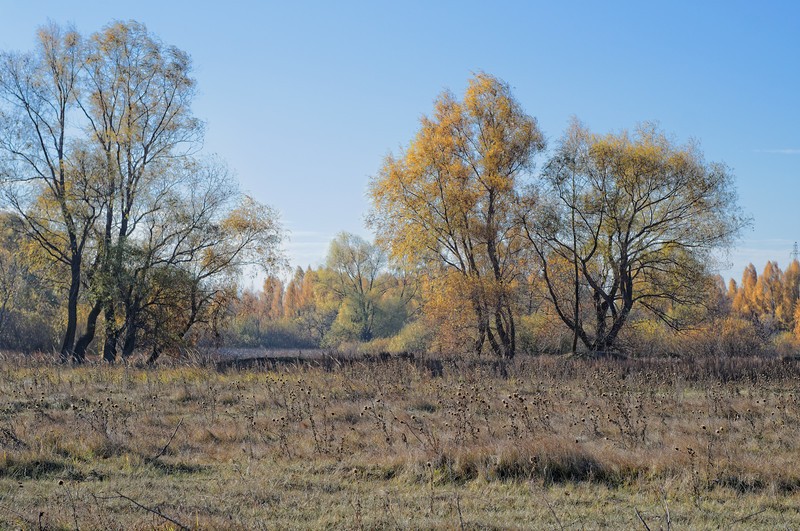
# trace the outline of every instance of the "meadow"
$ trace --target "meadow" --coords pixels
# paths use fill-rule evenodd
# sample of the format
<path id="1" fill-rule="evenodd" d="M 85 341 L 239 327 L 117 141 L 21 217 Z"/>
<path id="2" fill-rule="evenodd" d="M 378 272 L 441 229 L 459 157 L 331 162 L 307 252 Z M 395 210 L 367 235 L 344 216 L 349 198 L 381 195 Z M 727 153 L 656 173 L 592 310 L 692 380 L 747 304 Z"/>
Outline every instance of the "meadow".
<path id="1" fill-rule="evenodd" d="M 220 370 L 212 363 L 167 361 L 152 369 L 133 365 L 58 365 L 44 359 L 7 356 L 0 365 L 0 528 L 47 529 L 321 528 L 500 529 L 735 529 L 800 527 L 800 362 L 792 360 L 747 358 L 684 360 L 590 360 L 521 356 L 506 365 L 488 358 L 460 357 L 445 360 L 383 359 L 318 364 L 308 363 Z"/>

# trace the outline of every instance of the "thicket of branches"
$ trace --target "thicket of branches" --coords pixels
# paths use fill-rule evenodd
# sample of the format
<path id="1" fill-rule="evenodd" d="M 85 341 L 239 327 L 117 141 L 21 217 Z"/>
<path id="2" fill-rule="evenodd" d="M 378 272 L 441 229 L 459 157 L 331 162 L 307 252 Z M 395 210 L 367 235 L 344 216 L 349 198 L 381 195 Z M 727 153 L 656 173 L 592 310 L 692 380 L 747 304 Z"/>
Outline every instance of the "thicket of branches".
<path id="1" fill-rule="evenodd" d="M 0 333 L 5 347 L 33 349 L 57 342 L 62 360 L 83 361 L 91 348 L 110 362 L 146 347 L 154 361 L 164 349 L 181 349 L 208 324 L 232 293 L 241 268 L 251 264 L 267 270 L 279 260 L 282 233 L 274 211 L 239 193 L 235 182 L 223 164 L 199 153 L 204 127 L 191 111 L 196 82 L 191 76 L 191 61 L 186 53 L 161 41 L 140 24 L 116 22 L 89 37 L 54 25 L 39 29 L 36 50 L 25 53 L 0 53 L 0 172 L 4 212 L 1 229 L 7 236 L 3 251 L 4 299 L 0 321 Z"/>

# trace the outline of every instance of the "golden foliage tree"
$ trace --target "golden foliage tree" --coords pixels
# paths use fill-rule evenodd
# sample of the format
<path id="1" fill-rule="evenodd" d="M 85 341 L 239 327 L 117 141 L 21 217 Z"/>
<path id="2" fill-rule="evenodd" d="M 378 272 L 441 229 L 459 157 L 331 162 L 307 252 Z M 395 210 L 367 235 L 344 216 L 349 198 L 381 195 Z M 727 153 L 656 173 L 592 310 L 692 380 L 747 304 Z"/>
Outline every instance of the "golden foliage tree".
<path id="1" fill-rule="evenodd" d="M 42 249 L 41 255 L 67 276 L 66 325 L 61 347 L 61 358 L 82 361 L 95 336 L 102 313 L 104 360 L 115 361 L 119 347 L 129 354 L 145 325 L 146 308 L 161 307 L 162 323 L 173 322 L 172 337 L 193 326 L 208 307 L 209 295 L 223 293 L 222 279 L 232 275 L 247 263 L 262 265 L 278 260 L 281 231 L 275 211 L 239 194 L 226 170 L 220 165 L 197 160 L 193 155 L 200 149 L 203 127 L 190 110 L 196 87 L 187 53 L 160 41 L 141 24 L 132 21 L 112 23 L 87 39 L 53 25 L 40 30 L 35 53 L 0 53 L 0 176 L 3 180 L 3 206 L 14 210 L 24 221 L 27 236 Z M 81 335 L 77 338 L 80 301 L 90 303 Z M 186 312 L 177 320 L 176 308 L 185 304 Z M 152 296 L 169 291 L 170 297 Z"/>
<path id="2" fill-rule="evenodd" d="M 789 331 L 795 329 L 797 320 L 796 308 L 800 292 L 800 263 L 794 259 L 783 272 L 776 261 L 768 261 L 761 275 L 758 275 L 753 264 L 748 264 L 743 273 L 741 285 L 737 288 L 729 290 L 729 295 L 732 299 L 732 309 L 737 315 L 758 325 L 766 332 L 778 330 Z"/>
<path id="3" fill-rule="evenodd" d="M 630 133 L 595 135 L 576 121 L 545 168 L 541 193 L 528 199 L 530 208 L 522 211 L 528 238 L 540 260 L 542 276 L 551 303 L 566 326 L 575 332 L 589 352 L 598 353 L 613 350 L 619 334 L 636 307 L 677 328 L 684 324 L 684 313 L 673 310 L 703 307 L 708 303 L 707 292 L 715 285 L 709 267 L 716 249 L 728 245 L 746 222 L 737 210 L 732 178 L 724 166 L 705 162 L 696 145 L 677 146 L 654 126 L 645 125 Z M 564 263 L 575 264 L 581 293 L 558 291 Z M 575 310 L 579 302 L 590 309 L 589 317 Z"/>
<path id="4" fill-rule="evenodd" d="M 520 274 L 521 237 L 513 206 L 518 196 L 523 178 L 531 167 L 533 156 L 544 148 L 544 140 L 534 118 L 527 115 L 513 97 L 507 84 L 487 74 L 479 74 L 470 80 L 464 99 L 459 101 L 447 91 L 436 100 L 434 116 L 422 118 L 420 130 L 406 151 L 398 157 L 388 157 L 379 173 L 369 184 L 373 207 L 370 220 L 381 240 L 389 244 L 392 257 L 413 264 L 424 264 L 430 277 L 428 297 L 440 290 L 436 280 L 452 284 L 448 276 L 455 273 L 463 277 L 458 297 L 449 302 L 456 307 L 467 305 L 475 320 L 473 347 L 480 352 L 487 341 L 495 354 L 506 357 L 514 356 L 516 345 L 514 289 Z"/>
<path id="5" fill-rule="evenodd" d="M 747 318 L 755 319 L 757 314 L 756 297 L 756 286 L 758 279 L 758 275 L 753 264 L 750 262 L 743 272 L 741 284 L 735 292 L 733 297 L 732 308 L 734 311 Z"/>
<path id="6" fill-rule="evenodd" d="M 277 320 L 283 318 L 283 306 L 284 286 L 282 280 L 270 274 L 265 280 L 262 287 L 262 292 L 260 296 L 260 303 L 263 307 L 262 312 L 265 319 L 270 320 Z"/>
<path id="7" fill-rule="evenodd" d="M 783 329 L 788 330 L 792 330 L 795 325 L 795 309 L 800 298 L 800 261 L 793 259 L 783 274 L 783 284 L 781 292 L 781 301 L 778 308 L 777 317 Z"/>
<path id="8" fill-rule="evenodd" d="M 783 312 L 781 307 L 783 300 L 783 273 L 777 263 L 778 262 L 768 261 L 761 276 L 758 277 L 755 287 L 754 301 L 759 317 L 762 322 L 767 323 L 772 327 L 777 327 L 778 314 Z"/>

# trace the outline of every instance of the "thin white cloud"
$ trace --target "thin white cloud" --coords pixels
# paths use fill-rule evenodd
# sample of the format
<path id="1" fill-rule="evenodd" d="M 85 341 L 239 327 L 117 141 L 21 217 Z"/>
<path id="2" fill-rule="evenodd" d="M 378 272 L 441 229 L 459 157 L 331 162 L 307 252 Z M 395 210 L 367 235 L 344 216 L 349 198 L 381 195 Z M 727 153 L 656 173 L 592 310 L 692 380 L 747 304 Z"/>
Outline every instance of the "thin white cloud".
<path id="1" fill-rule="evenodd" d="M 753 152 L 760 153 L 772 154 L 793 155 L 800 155 L 800 149 L 791 148 L 787 149 L 757 149 Z"/>
<path id="2" fill-rule="evenodd" d="M 299 239 L 318 238 L 329 238 L 331 233 L 325 232 L 316 231 L 300 230 L 292 230 L 290 227 L 288 230 L 291 236 Z"/>
<path id="3" fill-rule="evenodd" d="M 749 248 L 751 247 L 764 249 L 767 248 L 779 248 L 783 246 L 791 246 L 795 240 L 783 238 L 763 238 L 759 239 L 745 238 L 740 241 L 740 245 L 734 247 Z"/>
<path id="4" fill-rule="evenodd" d="M 329 244 L 329 239 L 324 241 L 295 242 L 289 242 L 284 245 L 285 248 L 290 249 L 296 250 L 305 249 L 316 249 L 322 246 L 327 247 Z"/>

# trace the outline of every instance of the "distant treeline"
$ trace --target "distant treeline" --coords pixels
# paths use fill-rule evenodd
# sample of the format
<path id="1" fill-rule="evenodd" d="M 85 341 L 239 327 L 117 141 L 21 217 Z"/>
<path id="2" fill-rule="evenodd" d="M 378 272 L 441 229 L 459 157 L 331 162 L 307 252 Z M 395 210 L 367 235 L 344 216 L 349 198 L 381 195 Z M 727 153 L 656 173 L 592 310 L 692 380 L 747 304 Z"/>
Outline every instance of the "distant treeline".
<path id="1" fill-rule="evenodd" d="M 246 290 L 232 300 L 220 330 L 219 343 L 231 346 L 267 348 L 322 347 L 367 354 L 392 353 L 433 353 L 456 354 L 470 348 L 469 309 L 456 307 L 453 301 L 426 301 L 423 276 L 413 277 L 386 269 L 376 275 L 372 290 L 362 294 L 336 289 L 346 284 L 347 277 L 330 262 L 318 268 L 297 269 L 287 284 L 276 277 L 267 277 L 261 290 Z M 720 276 L 715 277 L 702 309 L 694 312 L 696 321 L 685 329 L 677 330 L 644 311 L 635 313 L 620 338 L 617 349 L 621 354 L 637 356 L 698 357 L 715 356 L 794 356 L 800 337 L 800 263 L 794 259 L 783 272 L 776 262 L 768 262 L 760 277 L 751 263 L 744 272 L 741 284 L 731 280 L 727 285 Z M 526 293 L 519 297 L 529 303 L 519 308 L 518 325 L 519 351 L 526 354 L 562 354 L 571 352 L 572 333 L 548 304 L 536 301 L 537 293 L 530 284 Z M 369 313 L 358 313 L 360 297 L 370 298 Z M 347 239 L 369 246 L 356 236 L 340 235 L 337 242 Z"/>

